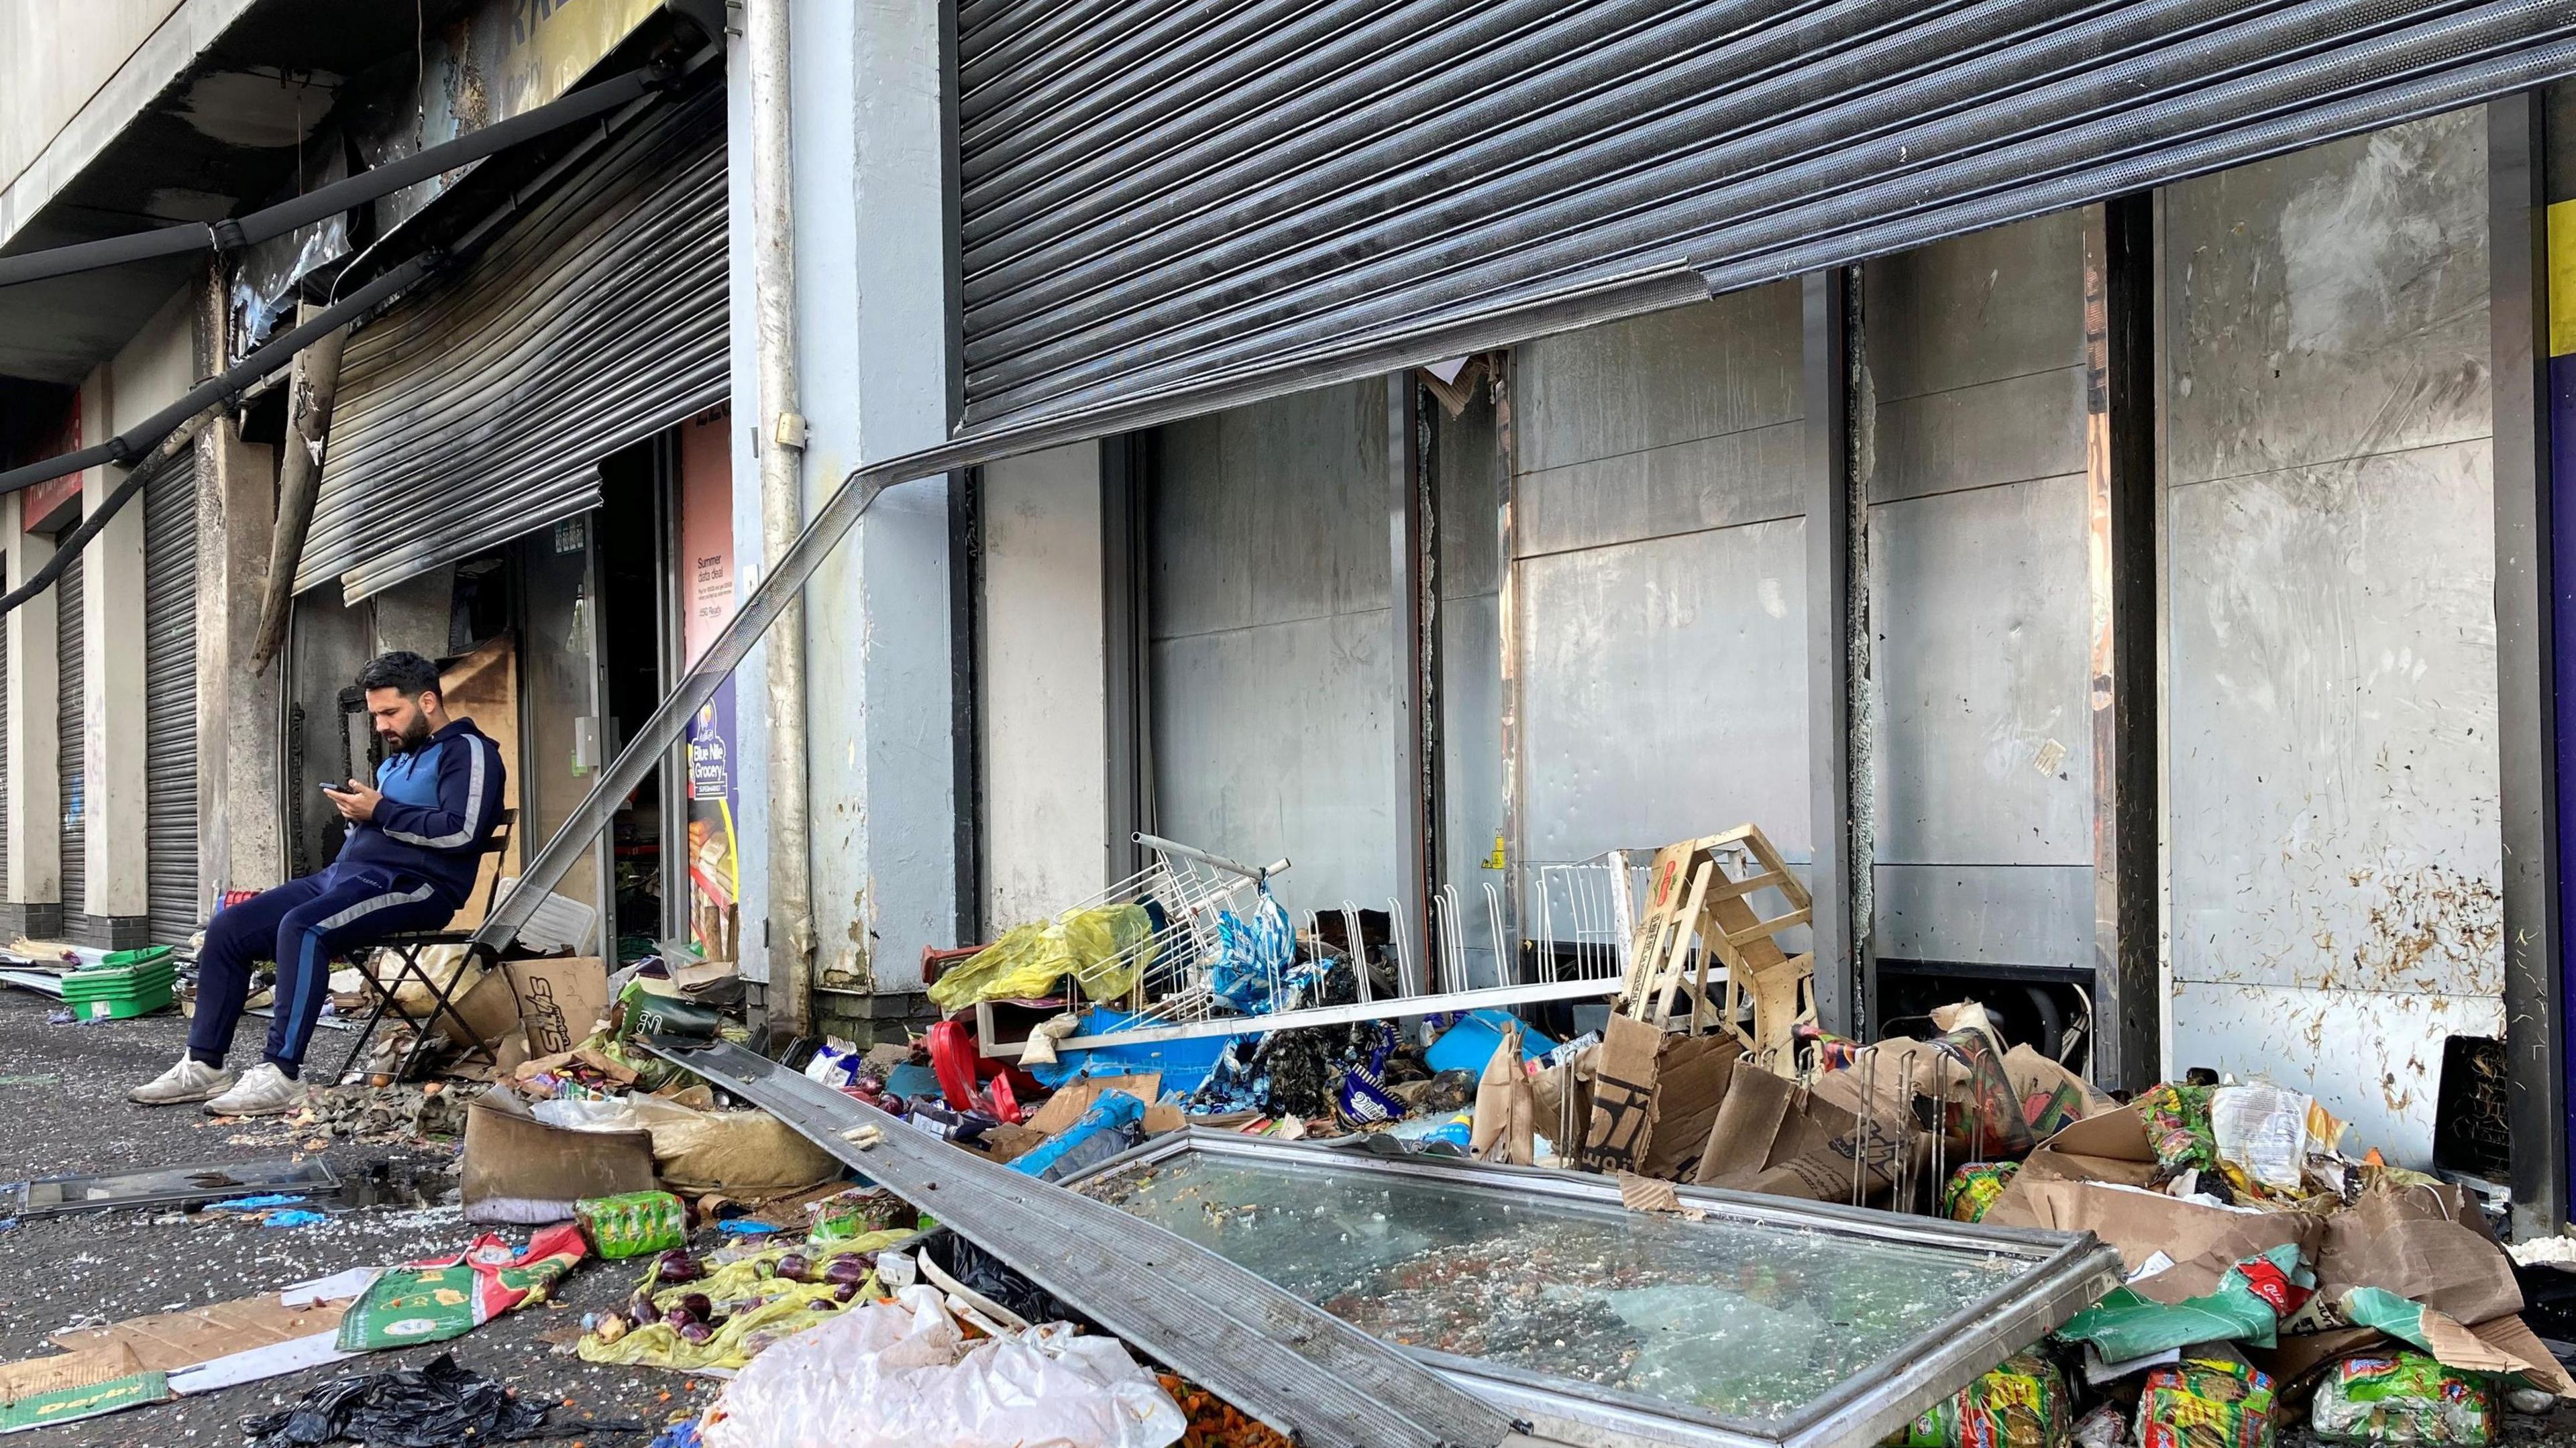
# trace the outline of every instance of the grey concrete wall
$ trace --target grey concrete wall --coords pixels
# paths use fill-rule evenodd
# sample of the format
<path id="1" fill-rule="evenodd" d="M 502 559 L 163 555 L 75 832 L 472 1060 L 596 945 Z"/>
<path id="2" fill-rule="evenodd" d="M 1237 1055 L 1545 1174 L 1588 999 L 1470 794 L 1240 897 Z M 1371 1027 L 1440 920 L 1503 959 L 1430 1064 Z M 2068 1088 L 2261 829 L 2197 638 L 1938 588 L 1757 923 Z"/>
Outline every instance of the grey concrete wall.
<path id="1" fill-rule="evenodd" d="M 2079 215 L 2069 212 L 1936 245 L 1868 265 L 1864 313 L 1877 425 L 1868 525 L 1872 637 L 1876 949 L 1892 958 L 2091 968 L 2093 931 L 2092 745 L 2087 654 L 2089 622 L 2082 245 Z"/>
<path id="2" fill-rule="evenodd" d="M 2170 188 L 2163 198 L 2164 375 L 2172 1066 L 2207 1065 L 2310 1090 L 2356 1126 L 2353 1141 L 2415 1166 L 2428 1157 L 2443 1036 L 2501 1030 L 2501 920 L 2484 117 L 2473 110 L 2431 119 Z"/>
<path id="3" fill-rule="evenodd" d="M 1513 391 L 1517 676 L 1524 863 L 1581 859 L 1612 847 L 1654 846 L 1755 821 L 1792 860 L 1809 858 L 1807 739 L 1800 290 L 1785 283 L 1678 310 L 1541 340 L 1518 349 Z"/>
<path id="4" fill-rule="evenodd" d="M 984 784 L 985 915 L 992 931 L 1048 916 L 1102 889 L 1108 824 L 1102 500 L 1098 443 L 1083 443 L 989 464 L 982 477 L 982 650 L 978 665 Z"/>
<path id="5" fill-rule="evenodd" d="M 1276 892 L 1293 911 L 1333 908 L 1345 901 L 1380 910 L 1395 891 L 1392 635 L 1385 388 L 1372 380 L 1261 403 L 1161 429 L 1148 528 L 1155 832 L 1251 863 L 1291 858 Z"/>

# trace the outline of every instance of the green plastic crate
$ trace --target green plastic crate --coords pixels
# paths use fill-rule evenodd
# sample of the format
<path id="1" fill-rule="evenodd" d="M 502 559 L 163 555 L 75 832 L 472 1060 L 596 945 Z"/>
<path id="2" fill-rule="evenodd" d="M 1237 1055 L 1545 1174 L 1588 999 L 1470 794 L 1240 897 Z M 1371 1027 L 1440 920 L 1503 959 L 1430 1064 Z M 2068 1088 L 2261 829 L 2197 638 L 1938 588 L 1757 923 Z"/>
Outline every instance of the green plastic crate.
<path id="1" fill-rule="evenodd" d="M 169 967 L 148 967 L 71 972 L 62 978 L 66 1000 L 106 995 L 133 994 L 151 990 L 168 991 L 175 981 L 175 971 Z"/>
<path id="2" fill-rule="evenodd" d="M 102 957 L 101 968 L 117 968 L 166 963 L 175 971 L 175 945 L 159 944 L 136 949 L 110 953 Z"/>
<path id="3" fill-rule="evenodd" d="M 81 1019 L 130 1019 L 167 1008 L 174 1002 L 170 986 L 164 985 L 155 989 L 129 994 L 99 995 L 76 999 L 66 993 L 66 1002 Z"/>

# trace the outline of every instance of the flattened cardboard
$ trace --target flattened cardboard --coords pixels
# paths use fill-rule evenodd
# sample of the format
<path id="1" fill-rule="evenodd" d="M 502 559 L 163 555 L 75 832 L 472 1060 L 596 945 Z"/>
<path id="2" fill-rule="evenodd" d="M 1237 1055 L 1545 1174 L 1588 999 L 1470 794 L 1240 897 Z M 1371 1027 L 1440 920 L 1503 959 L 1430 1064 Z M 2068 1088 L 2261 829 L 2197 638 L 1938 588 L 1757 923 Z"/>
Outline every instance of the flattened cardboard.
<path id="1" fill-rule="evenodd" d="M 0 1433 L 11 1433 L 82 1420 L 168 1399 L 171 1395 L 164 1373 L 134 1368 L 130 1350 L 118 1344 L 107 1348 L 36 1359 L 0 1366 Z"/>
<path id="2" fill-rule="evenodd" d="M 2418 1187 L 2409 1189 L 2373 1188 L 2352 1206 L 2327 1217 L 2316 1260 L 2320 1300 L 2337 1301 L 2352 1287 L 2377 1287 L 2417 1302 L 2468 1327 L 2520 1313 L 2525 1303 L 2508 1258 L 2482 1232 L 2458 1221 L 2459 1203 L 2452 1188 Z"/>
<path id="3" fill-rule="evenodd" d="M 2066 1231 L 2090 1231 L 2120 1252 L 2126 1270 L 2137 1273 L 2160 1254 L 2174 1265 L 2128 1284 L 2139 1293 L 2158 1302 L 2175 1303 L 2214 1292 L 2222 1276 L 2234 1263 L 2281 1245 L 2296 1243 L 2312 1261 L 2323 1234 L 2323 1218 L 2306 1213 L 2286 1211 L 2244 1212 L 2199 1204 L 2111 1183 L 2059 1180 L 2029 1181 L 2026 1167 L 1983 1219 L 1990 1225 L 2029 1226 Z"/>
<path id="4" fill-rule="evenodd" d="M 1161 1094 L 1159 1071 L 1116 1076 L 1083 1077 L 1068 1082 L 1026 1120 L 1027 1127 L 1048 1136 L 1056 1135 L 1078 1123 L 1104 1094 L 1121 1091 L 1152 1107 Z"/>
<path id="5" fill-rule="evenodd" d="M 2157 1164 L 2143 1119 L 2135 1109 L 2121 1109 L 2090 1117 L 2070 1125 L 2037 1146 L 2025 1161 L 2017 1180 L 2033 1182 L 2047 1180 L 2096 1181 L 2143 1187 L 2154 1178 Z"/>
<path id="6" fill-rule="evenodd" d="M 2576 1383 L 2545 1345 L 2518 1316 L 2503 1317 L 2470 1329 L 2439 1312 L 2427 1310 L 2422 1316 L 2422 1329 L 2430 1355 L 2446 1366 L 2462 1372 L 2518 1375 L 2530 1384 L 2564 1398 L 2576 1398 Z"/>
<path id="7" fill-rule="evenodd" d="M 76 1353 L 125 1347 L 139 1370 L 174 1372 L 238 1353 L 334 1330 L 348 1303 L 343 1300 L 295 1309 L 282 1306 L 274 1293 L 185 1311 L 134 1318 L 99 1329 L 59 1332 L 49 1340 Z"/>
<path id="8" fill-rule="evenodd" d="M 0 1365 L 0 1405 L 14 1404 L 65 1390 L 96 1386 L 144 1371 L 129 1344 L 119 1341 L 85 1347 L 68 1353 L 33 1358 Z"/>

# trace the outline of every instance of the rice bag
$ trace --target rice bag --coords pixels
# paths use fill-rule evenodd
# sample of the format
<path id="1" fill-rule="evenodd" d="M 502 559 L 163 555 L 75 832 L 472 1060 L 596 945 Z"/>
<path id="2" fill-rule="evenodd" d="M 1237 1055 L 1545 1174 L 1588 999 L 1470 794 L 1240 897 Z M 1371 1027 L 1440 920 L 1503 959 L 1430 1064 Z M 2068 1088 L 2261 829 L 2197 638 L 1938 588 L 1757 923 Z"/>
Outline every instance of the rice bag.
<path id="1" fill-rule="evenodd" d="M 2056 1364 L 2034 1351 L 2019 1352 L 1925 1413 L 1886 1442 L 1894 1448 L 2067 1448 L 2071 1403 L 2067 1382 Z"/>
<path id="2" fill-rule="evenodd" d="M 1959 1167 L 1944 1186 L 1941 1201 L 1942 1214 L 1955 1222 L 1980 1222 L 1997 1199 L 2001 1196 L 2019 1170 L 2019 1162 L 2007 1162 L 1973 1163 Z"/>
<path id="3" fill-rule="evenodd" d="M 2136 1437 L 2140 1448 L 2270 1448 L 2273 1443 L 2273 1383 L 2269 1376 L 2245 1364 L 2221 1359 L 2186 1359 L 2176 1364 L 2150 1370 L 2145 1378 L 2138 1410 Z"/>
<path id="4" fill-rule="evenodd" d="M 2494 1442 L 2497 1424 L 2494 1389 L 2484 1376 L 2455 1371 L 2424 1354 L 2402 1351 L 2392 1355 L 2353 1357 L 2336 1365 L 2319 1385 L 2310 1411 L 2315 1435 L 2326 1442 L 2462 1445 L 2479 1448 Z"/>

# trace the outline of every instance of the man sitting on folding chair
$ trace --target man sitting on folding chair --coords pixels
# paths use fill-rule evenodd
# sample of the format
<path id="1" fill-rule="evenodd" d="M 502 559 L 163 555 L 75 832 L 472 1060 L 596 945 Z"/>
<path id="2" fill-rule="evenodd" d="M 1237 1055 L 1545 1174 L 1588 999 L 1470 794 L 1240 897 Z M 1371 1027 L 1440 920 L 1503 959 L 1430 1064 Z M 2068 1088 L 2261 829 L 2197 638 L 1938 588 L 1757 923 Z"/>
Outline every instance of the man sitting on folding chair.
<path id="1" fill-rule="evenodd" d="M 466 902 L 503 799 L 504 769 L 495 743 L 466 719 L 446 715 L 436 666 L 413 652 L 394 652 L 370 661 L 358 675 L 374 729 L 387 754 L 372 788 L 353 780 L 322 786 L 351 828 L 335 862 L 318 874 L 298 879 L 220 911 L 209 921 L 198 960 L 198 993 L 186 1056 L 157 1079 L 128 1093 L 134 1102 L 158 1106 L 202 1101 L 210 1115 L 276 1115 L 295 1109 L 302 1093 L 296 1079 L 323 1004 L 333 957 L 406 932 L 438 929 Z M 273 1012 L 262 1061 L 236 1077 L 222 1065 L 246 1002 L 254 962 L 272 958 L 278 966 Z"/>

